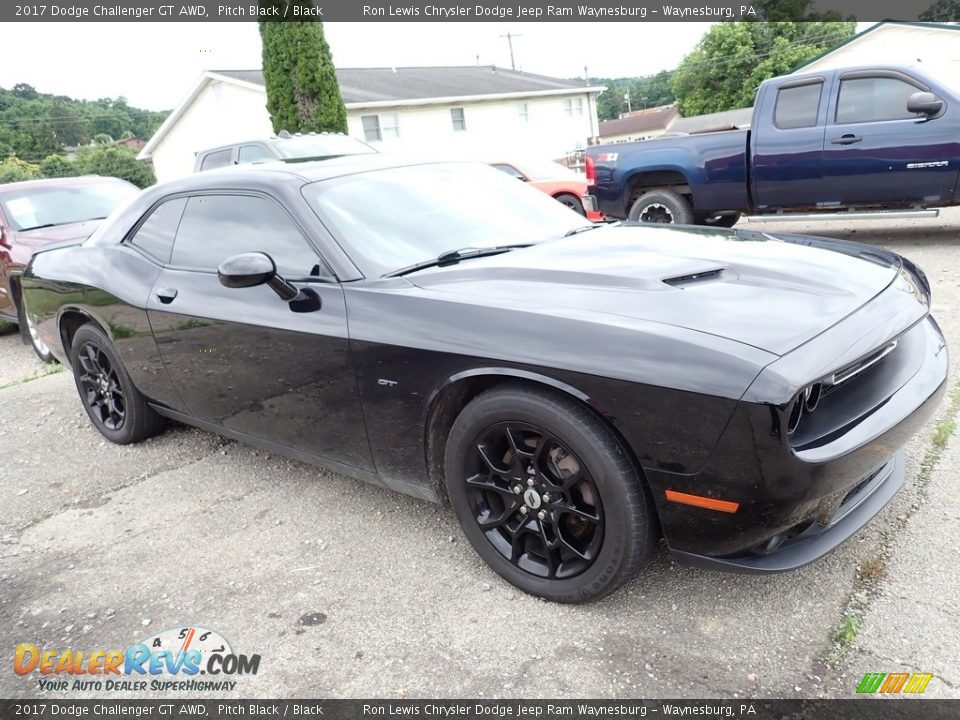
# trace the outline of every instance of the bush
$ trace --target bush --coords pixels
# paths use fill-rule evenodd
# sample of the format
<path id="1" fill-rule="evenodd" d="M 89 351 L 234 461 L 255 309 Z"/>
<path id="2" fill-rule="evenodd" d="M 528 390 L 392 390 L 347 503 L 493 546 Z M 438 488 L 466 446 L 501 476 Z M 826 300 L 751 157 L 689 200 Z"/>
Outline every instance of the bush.
<path id="1" fill-rule="evenodd" d="M 0 183 L 7 183 L 35 179 L 41 177 L 41 171 L 38 165 L 32 164 L 11 156 L 0 163 Z"/>
<path id="2" fill-rule="evenodd" d="M 130 149 L 117 146 L 97 146 L 78 149 L 76 164 L 78 171 L 75 175 L 92 174 L 122 178 L 141 188 L 144 188 L 157 182 L 150 164 L 144 161 L 137 160 L 135 151 Z"/>

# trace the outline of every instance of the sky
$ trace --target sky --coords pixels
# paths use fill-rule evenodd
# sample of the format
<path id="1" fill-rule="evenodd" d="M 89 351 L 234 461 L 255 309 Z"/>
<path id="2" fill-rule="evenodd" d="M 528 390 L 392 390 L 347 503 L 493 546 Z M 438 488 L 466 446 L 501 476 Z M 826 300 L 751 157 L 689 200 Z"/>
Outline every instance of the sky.
<path id="1" fill-rule="evenodd" d="M 4 33 L 0 86 L 8 88 L 23 81 L 41 92 L 86 99 L 124 96 L 132 106 L 155 110 L 172 109 L 183 99 L 205 69 L 248 69 L 260 67 L 260 41 L 256 23 L 16 23 L 15 32 Z M 336 67 L 379 67 L 437 65 L 470 65 L 478 63 L 510 67 L 510 55 L 506 33 L 513 33 L 514 59 L 519 70 L 559 77 L 582 77 L 586 66 L 593 77 L 644 76 L 675 67 L 709 28 L 710 23 L 594 23 L 411 23 L 368 22 L 324 24 Z"/>

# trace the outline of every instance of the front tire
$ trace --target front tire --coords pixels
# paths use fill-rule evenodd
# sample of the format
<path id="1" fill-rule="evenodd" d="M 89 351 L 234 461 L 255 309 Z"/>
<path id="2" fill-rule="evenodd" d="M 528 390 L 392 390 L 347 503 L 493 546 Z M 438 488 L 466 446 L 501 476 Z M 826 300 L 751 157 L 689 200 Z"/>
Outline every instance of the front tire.
<path id="1" fill-rule="evenodd" d="M 665 188 L 658 188 L 644 193 L 633 204 L 629 213 L 629 220 L 636 222 L 656 224 L 692 224 L 694 216 L 693 209 L 690 203 L 683 195 Z"/>
<path id="2" fill-rule="evenodd" d="M 158 433 L 162 427 L 162 419 L 147 403 L 146 399 L 133 384 L 123 365 L 119 355 L 110 340 L 100 328 L 91 324 L 85 324 L 76 331 L 69 352 L 76 385 L 82 403 L 95 428 L 107 439 L 118 444 L 128 444 L 142 441 Z"/>
<path id="3" fill-rule="evenodd" d="M 40 336 L 38 331 L 30 319 L 24 307 L 22 298 L 17 306 L 18 312 L 18 322 L 22 338 L 28 345 L 29 343 L 42 363 L 52 363 L 55 359 L 53 353 Z"/>
<path id="4" fill-rule="evenodd" d="M 448 495 L 468 541 L 492 569 L 521 590 L 554 601 L 572 603 L 592 601 L 608 595 L 630 579 L 651 554 L 657 539 L 656 524 L 647 492 L 623 447 L 597 417 L 573 400 L 555 392 L 516 384 L 489 389 L 470 402 L 456 419 L 450 432 L 445 453 L 445 479 Z"/>

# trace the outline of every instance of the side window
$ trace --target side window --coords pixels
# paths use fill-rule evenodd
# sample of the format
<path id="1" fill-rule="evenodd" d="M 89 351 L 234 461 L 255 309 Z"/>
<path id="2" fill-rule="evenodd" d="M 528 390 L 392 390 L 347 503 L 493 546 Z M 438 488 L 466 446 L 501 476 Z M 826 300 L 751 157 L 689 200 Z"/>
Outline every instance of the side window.
<path id="1" fill-rule="evenodd" d="M 265 252 L 272 257 L 280 274 L 292 279 L 319 275 L 318 257 L 289 216 L 273 201 L 262 197 L 230 195 L 207 195 L 192 197 L 188 200 L 177 232 L 172 259 L 173 265 L 214 272 L 227 257 L 246 252 Z"/>
<path id="2" fill-rule="evenodd" d="M 232 163 L 232 149 L 219 150 L 208 154 L 202 159 L 201 170 L 208 170 L 227 166 Z"/>
<path id="3" fill-rule="evenodd" d="M 513 177 L 522 180 L 526 180 L 523 174 L 519 172 L 516 168 L 511 165 L 507 164 L 500 164 L 498 163 L 491 166 Z"/>
<path id="4" fill-rule="evenodd" d="M 841 124 L 909 119 L 916 118 L 915 114 L 907 111 L 907 101 L 910 95 L 918 91 L 917 87 L 900 79 L 889 77 L 848 78 L 841 82 L 836 115 L 836 123 Z"/>
<path id="5" fill-rule="evenodd" d="M 141 225 L 129 242 L 163 264 L 169 263 L 176 233 L 187 201 L 186 198 L 177 198 L 164 202 L 156 207 L 150 215 Z"/>
<path id="6" fill-rule="evenodd" d="M 239 148 L 238 157 L 238 163 L 244 164 L 269 161 L 274 159 L 268 150 L 262 146 L 254 144 L 255 145 L 244 145 Z"/>
<path id="7" fill-rule="evenodd" d="M 784 129 L 791 129 L 811 127 L 816 126 L 823 83 L 818 82 L 804 85 L 782 88 L 778 91 L 774 115 L 774 122 L 777 128 Z"/>

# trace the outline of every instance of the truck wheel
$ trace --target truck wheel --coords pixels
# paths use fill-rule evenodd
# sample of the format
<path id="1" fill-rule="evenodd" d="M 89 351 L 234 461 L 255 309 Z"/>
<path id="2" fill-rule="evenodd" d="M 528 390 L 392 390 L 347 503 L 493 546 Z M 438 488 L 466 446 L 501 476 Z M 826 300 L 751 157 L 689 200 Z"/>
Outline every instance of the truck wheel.
<path id="1" fill-rule="evenodd" d="M 644 223 L 673 224 L 691 224 L 693 220 L 693 210 L 690 203 L 681 195 L 671 190 L 662 188 L 649 191 L 640 196 L 634 203 L 629 212 L 629 220 Z"/>
<path id="2" fill-rule="evenodd" d="M 695 220 L 696 224 L 712 227 L 732 228 L 740 219 L 742 214 L 738 212 L 733 214 L 711 215 L 696 215 Z"/>

